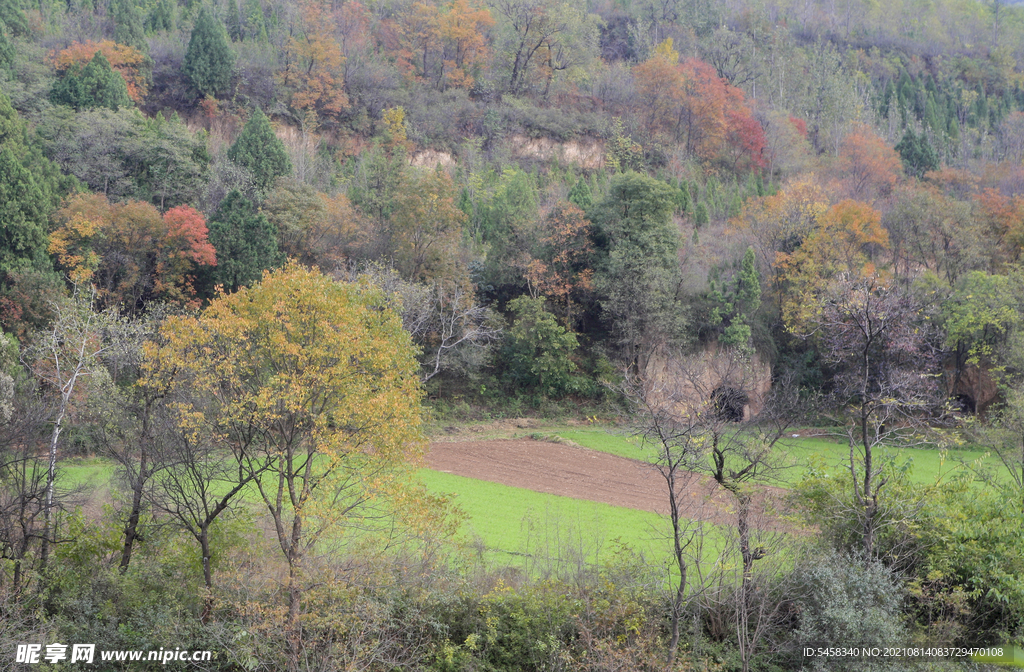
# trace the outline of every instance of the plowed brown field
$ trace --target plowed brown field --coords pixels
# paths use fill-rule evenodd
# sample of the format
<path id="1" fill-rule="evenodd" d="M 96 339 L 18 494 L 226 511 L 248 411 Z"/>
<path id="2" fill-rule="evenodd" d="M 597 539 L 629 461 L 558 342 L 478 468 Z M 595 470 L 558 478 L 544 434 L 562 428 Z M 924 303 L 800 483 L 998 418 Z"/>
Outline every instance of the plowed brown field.
<path id="1" fill-rule="evenodd" d="M 426 463 L 431 469 L 468 477 L 541 492 L 664 514 L 668 511 L 667 483 L 649 464 L 589 449 L 535 440 L 512 439 L 483 441 L 437 442 L 431 444 Z M 732 524 L 734 520 L 730 497 L 709 478 L 685 472 L 682 489 L 686 517 L 706 519 L 719 524 Z M 777 489 L 762 489 L 763 492 L 778 492 Z"/>

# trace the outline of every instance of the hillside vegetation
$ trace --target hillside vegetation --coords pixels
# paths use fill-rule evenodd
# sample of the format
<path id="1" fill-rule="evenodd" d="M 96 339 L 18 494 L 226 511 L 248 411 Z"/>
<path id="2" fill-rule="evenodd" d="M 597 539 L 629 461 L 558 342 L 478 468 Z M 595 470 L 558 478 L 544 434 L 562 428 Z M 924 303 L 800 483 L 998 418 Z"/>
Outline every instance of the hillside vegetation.
<path id="1" fill-rule="evenodd" d="M 27 644 L 92 643 L 100 649 L 216 651 L 195 669 L 652 670 L 901 669 L 908 661 L 805 657 L 807 647 L 1021 646 L 1024 632 L 1024 7 L 999 0 L 900 1 L 516 0 L 0 0 L 0 648 L 28 658 Z M 616 426 L 664 486 L 667 518 L 654 545 L 623 535 L 598 554 L 580 540 L 519 565 L 502 559 L 533 551 L 467 539 L 460 499 L 499 491 L 442 475 L 419 477 L 427 436 L 472 421 L 525 416 Z M 704 522 L 684 483 L 700 476 L 733 505 L 729 530 Z M 95 484 L 64 473 L 71 457 L 97 459 Z M 791 450 L 792 433 L 829 438 Z M 493 535 L 528 523 L 488 520 Z M 928 670 L 973 665 L 929 660 Z M 621 452 L 627 444 L 579 434 Z"/>

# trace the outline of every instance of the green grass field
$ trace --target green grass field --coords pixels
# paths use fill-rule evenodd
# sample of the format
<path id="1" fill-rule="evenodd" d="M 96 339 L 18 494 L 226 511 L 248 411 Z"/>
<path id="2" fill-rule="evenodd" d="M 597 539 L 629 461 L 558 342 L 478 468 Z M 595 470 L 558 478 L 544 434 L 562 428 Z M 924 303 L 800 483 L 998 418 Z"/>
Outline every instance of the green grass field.
<path id="1" fill-rule="evenodd" d="M 528 573 L 537 573 L 556 563 L 584 561 L 590 565 L 609 561 L 618 548 L 626 546 L 656 565 L 664 562 L 671 554 L 670 526 L 667 519 L 653 513 L 532 491 L 424 469 L 418 475 L 429 489 L 438 493 L 454 494 L 456 503 L 467 516 L 462 533 L 469 546 L 476 545 L 495 562 L 520 566 Z M 724 545 L 727 532 L 706 523 L 703 529 L 707 556 L 711 559 Z"/>
<path id="2" fill-rule="evenodd" d="M 901 449 L 882 449 L 877 451 L 876 460 L 893 461 L 898 468 L 908 465 L 910 481 L 917 484 L 933 484 L 963 471 L 962 463 L 977 463 L 997 474 L 1003 473 L 1003 467 L 998 458 L 981 450 L 954 450 L 943 452 L 933 448 Z M 849 458 L 848 445 L 825 438 L 788 438 L 780 442 L 779 461 L 784 468 L 780 473 L 780 485 L 792 487 L 802 479 L 811 465 L 821 463 L 827 470 L 846 470 Z M 557 428 L 552 433 L 585 447 L 633 459 L 649 459 L 650 453 L 640 448 L 640 441 L 624 432 L 596 428 L 592 429 Z"/>
<path id="3" fill-rule="evenodd" d="M 624 546 L 656 565 L 662 564 L 671 550 L 668 521 L 657 514 L 599 503 L 531 491 L 422 468 L 417 474 L 428 488 L 437 493 L 454 494 L 456 502 L 466 516 L 461 539 L 468 547 L 478 549 L 488 561 L 501 566 L 514 566 L 529 574 L 542 573 L 560 563 L 583 561 L 589 564 L 599 564 L 610 560 L 613 554 Z M 116 470 L 112 462 L 101 458 L 68 459 L 62 462 L 62 487 L 79 489 L 86 500 L 109 504 L 109 489 Z M 708 523 L 705 530 L 707 553 L 716 553 L 724 542 L 725 532 Z"/>
<path id="4" fill-rule="evenodd" d="M 659 565 L 669 556 L 668 522 L 657 514 L 536 492 L 425 469 L 419 471 L 420 479 L 434 492 L 455 494 L 455 500 L 466 516 L 461 539 L 495 564 L 517 567 L 530 574 L 542 573 L 558 563 L 583 561 L 595 565 L 606 561 L 623 545 Z M 879 459 L 893 459 L 897 465 L 909 464 L 911 481 L 928 485 L 958 472 L 960 461 L 980 461 L 991 468 L 1000 466 L 997 459 L 978 450 L 964 450 L 945 454 L 933 449 L 908 449 L 900 451 L 879 450 Z M 780 450 L 780 459 L 790 466 L 782 472 L 781 485 L 797 484 L 813 462 L 829 470 L 844 471 L 849 452 L 845 445 L 821 438 L 788 439 Z M 552 434 L 588 448 L 634 459 L 647 458 L 638 441 L 623 432 L 601 428 L 570 428 L 562 426 L 545 429 L 537 438 Z M 78 487 L 93 504 L 109 502 L 109 487 L 115 470 L 112 462 L 99 458 L 65 460 L 62 464 L 65 488 Z M 705 529 L 708 556 L 715 554 L 730 533 L 708 524 Z"/>

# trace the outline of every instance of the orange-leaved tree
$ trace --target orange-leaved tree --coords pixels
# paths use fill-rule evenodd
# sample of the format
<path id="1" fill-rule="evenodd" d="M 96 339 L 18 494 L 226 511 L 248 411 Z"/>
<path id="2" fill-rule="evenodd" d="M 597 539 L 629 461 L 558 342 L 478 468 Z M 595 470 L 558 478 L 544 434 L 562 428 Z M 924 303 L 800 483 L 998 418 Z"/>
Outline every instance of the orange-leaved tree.
<path id="1" fill-rule="evenodd" d="M 402 15 L 399 31 L 401 47 L 399 54 L 399 64 L 440 90 L 451 87 L 468 88 L 474 84 L 474 73 L 482 68 L 487 55 L 485 36 L 487 30 L 494 25 L 495 20 L 487 9 L 474 7 L 466 0 L 455 0 L 442 6 L 419 1 Z"/>
<path id="2" fill-rule="evenodd" d="M 829 208 L 830 197 L 813 179 L 806 179 L 792 184 L 777 194 L 755 199 L 748 199 L 733 224 L 742 230 L 749 231 L 754 237 L 759 266 L 768 273 L 771 291 L 780 307 L 787 290 L 787 279 L 780 262 L 794 253 L 819 225 L 821 219 Z"/>
<path id="3" fill-rule="evenodd" d="M 836 178 L 844 194 L 850 198 L 869 201 L 889 194 L 898 181 L 903 171 L 899 155 L 866 125 L 858 125 L 843 139 L 835 166 Z"/>
<path id="4" fill-rule="evenodd" d="M 1016 196 L 1010 197 L 993 188 L 989 188 L 974 196 L 974 202 L 979 220 L 985 224 L 992 239 L 998 242 L 998 246 L 1004 261 L 1018 261 L 1024 246 L 1024 197 Z"/>
<path id="5" fill-rule="evenodd" d="M 743 92 L 720 77 L 711 65 L 692 57 L 679 64 L 679 54 L 672 47 L 672 40 L 668 39 L 656 47 L 651 58 L 634 68 L 637 90 L 636 103 L 650 135 L 664 134 L 684 146 L 689 154 L 705 159 L 720 158 L 730 162 L 734 168 L 750 166 L 761 167 L 765 165 L 764 151 L 766 142 L 763 129 L 747 107 Z"/>
<path id="6" fill-rule="evenodd" d="M 216 266 L 215 250 L 207 239 L 207 229 L 203 215 L 189 206 L 177 206 L 161 216 L 154 206 L 145 202 L 110 203 L 103 194 L 76 194 L 55 215 L 57 226 L 50 236 L 49 252 L 56 257 L 57 265 L 75 283 L 89 283 L 96 287 L 98 304 L 102 307 L 118 307 L 125 315 L 141 311 L 147 301 L 162 300 L 185 305 L 195 305 L 196 299 L 191 277 L 199 266 Z"/>
<path id="7" fill-rule="evenodd" d="M 180 422 L 185 432 L 208 433 L 237 457 L 239 469 L 250 476 L 267 512 L 288 569 L 284 588 L 289 666 L 298 669 L 304 627 L 300 622 L 308 580 L 304 563 L 324 536 L 352 523 L 368 524 L 397 498 L 410 512 L 399 512 L 420 530 L 432 524 L 431 505 L 437 503 L 409 481 L 409 470 L 423 454 L 420 401 L 422 393 L 413 343 L 383 291 L 366 284 L 340 284 L 313 270 L 293 263 L 264 275 L 261 283 L 215 299 L 201 315 L 170 317 L 161 330 L 162 344 L 149 346 L 148 357 L 158 369 L 174 368 L 181 383 L 203 400 L 194 406 L 181 407 Z"/>
<path id="8" fill-rule="evenodd" d="M 321 117 L 334 118 L 349 106 L 349 101 L 343 87 L 345 58 L 333 31 L 337 16 L 328 3 L 317 0 L 305 0 L 301 4 L 301 29 L 289 39 L 285 46 L 286 66 L 281 75 L 284 85 L 294 87 L 291 104 L 296 110 L 311 110 Z"/>
<path id="9" fill-rule="evenodd" d="M 532 259 L 527 266 L 525 275 L 532 293 L 545 296 L 560 306 L 565 325 L 571 330 L 574 324 L 573 305 L 581 299 L 583 294 L 592 289 L 594 272 L 592 266 L 593 247 L 591 241 L 592 225 L 579 208 L 569 202 L 560 202 L 544 220 L 540 242 L 542 247 L 539 259 Z"/>
<path id="10" fill-rule="evenodd" d="M 888 275 L 876 267 L 875 260 L 880 252 L 889 248 L 888 232 L 882 226 L 880 213 L 865 203 L 851 200 L 845 200 L 832 206 L 819 218 L 815 229 L 792 254 L 779 255 L 776 263 L 788 280 L 789 286 L 783 311 L 786 322 L 792 328 L 799 328 L 817 315 L 821 308 L 821 298 L 838 276 L 855 279 L 870 279 Z"/>
<path id="11" fill-rule="evenodd" d="M 81 68 L 90 63 L 97 52 L 101 52 L 109 62 L 112 68 L 124 78 L 129 95 L 136 104 L 142 103 L 148 91 L 148 83 L 145 73 L 141 71 L 146 56 L 134 47 L 116 43 L 110 40 L 104 40 L 98 43 L 88 40 L 84 42 L 76 42 L 60 51 L 52 51 L 49 56 L 50 62 L 60 75 L 76 68 Z"/>

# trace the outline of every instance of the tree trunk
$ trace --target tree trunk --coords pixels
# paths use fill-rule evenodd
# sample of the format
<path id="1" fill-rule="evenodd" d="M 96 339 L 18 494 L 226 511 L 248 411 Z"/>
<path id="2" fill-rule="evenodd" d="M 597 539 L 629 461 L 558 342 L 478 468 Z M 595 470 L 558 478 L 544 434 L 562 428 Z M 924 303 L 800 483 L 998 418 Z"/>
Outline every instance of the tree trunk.
<path id="1" fill-rule="evenodd" d="M 62 400 L 57 416 L 54 421 L 54 426 L 49 447 L 48 466 L 46 490 L 46 498 L 44 508 L 44 527 L 42 536 L 40 556 L 40 565 L 41 571 L 45 571 L 48 561 L 52 521 L 52 515 L 55 481 L 55 471 L 58 443 L 62 428 L 62 422 L 66 409 L 66 405 Z"/>
<path id="2" fill-rule="evenodd" d="M 199 538 L 202 556 L 202 562 L 206 594 L 204 600 L 204 605 L 200 620 L 203 624 L 207 623 L 213 609 L 213 590 L 212 579 L 211 556 L 209 541 L 209 526 L 201 528 Z"/>
<path id="3" fill-rule="evenodd" d="M 143 450 L 138 474 L 132 486 L 132 507 L 125 528 L 125 539 L 119 569 L 122 574 L 126 572 L 130 564 L 134 543 L 139 537 L 137 532 L 141 514 L 144 485 L 147 477 L 147 462 L 145 450 Z"/>

